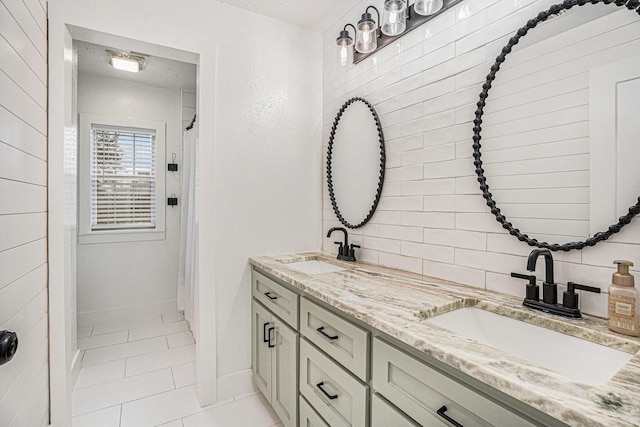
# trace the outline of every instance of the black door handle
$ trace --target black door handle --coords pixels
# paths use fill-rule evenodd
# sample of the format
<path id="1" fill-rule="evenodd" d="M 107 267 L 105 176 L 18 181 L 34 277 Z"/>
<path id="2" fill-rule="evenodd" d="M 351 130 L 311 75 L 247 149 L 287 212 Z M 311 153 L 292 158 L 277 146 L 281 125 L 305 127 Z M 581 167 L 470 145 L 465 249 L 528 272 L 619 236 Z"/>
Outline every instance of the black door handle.
<path id="1" fill-rule="evenodd" d="M 330 340 L 335 340 L 339 338 L 339 336 L 335 335 L 334 336 L 330 335 L 325 332 L 324 331 L 325 326 L 323 326 L 316 329 L 317 331 L 318 332 L 325 337 Z"/>
<path id="2" fill-rule="evenodd" d="M 267 332 L 268 340 L 268 347 L 270 348 L 274 348 L 276 344 L 272 344 L 272 337 L 271 332 L 275 330 L 275 327 L 271 326 L 273 327 L 268 328 Z"/>
<path id="3" fill-rule="evenodd" d="M 268 298 L 272 300 L 276 300 L 278 298 L 277 295 L 273 296 L 271 291 L 270 291 L 263 294 Z"/>
<path id="4" fill-rule="evenodd" d="M 333 395 L 329 394 L 324 388 L 324 380 L 316 385 L 323 393 L 325 396 L 331 400 L 337 399 L 338 397 L 339 396 L 335 394 Z"/>
<path id="5" fill-rule="evenodd" d="M 17 350 L 18 346 L 18 338 L 16 333 L 11 331 L 4 330 L 0 332 L 0 366 L 12 360 Z"/>
<path id="6" fill-rule="evenodd" d="M 266 328 L 270 323 L 271 322 L 266 322 L 268 323 L 264 323 L 263 328 L 263 342 L 265 343 L 269 341 L 267 336 L 268 334 Z"/>
<path id="7" fill-rule="evenodd" d="M 452 418 L 447 415 L 446 414 L 447 408 L 444 404 L 440 409 L 437 410 L 437 414 L 456 427 L 464 427 L 464 426 L 456 421 Z"/>

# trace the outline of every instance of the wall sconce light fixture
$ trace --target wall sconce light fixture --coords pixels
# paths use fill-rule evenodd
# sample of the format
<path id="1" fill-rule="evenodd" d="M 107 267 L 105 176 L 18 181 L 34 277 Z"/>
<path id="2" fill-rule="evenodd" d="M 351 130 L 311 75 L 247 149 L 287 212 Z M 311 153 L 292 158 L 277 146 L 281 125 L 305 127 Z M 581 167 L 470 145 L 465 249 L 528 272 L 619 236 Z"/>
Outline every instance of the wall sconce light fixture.
<path id="1" fill-rule="evenodd" d="M 336 39 L 336 43 L 339 47 L 339 57 L 340 65 L 344 66 L 348 63 L 353 61 L 353 48 L 349 48 L 349 46 L 353 45 L 353 40 L 347 30 L 347 27 L 350 26 L 356 34 L 356 28 L 351 24 L 346 24 L 343 29 L 340 33 L 339 37 Z"/>
<path id="2" fill-rule="evenodd" d="M 396 36 L 402 34 L 406 28 L 406 22 L 408 18 L 408 0 L 388 0 L 384 3 L 381 30 L 382 33 L 388 36 Z"/>
<path id="3" fill-rule="evenodd" d="M 377 47 L 377 41 L 380 36 L 380 32 L 377 23 L 380 22 L 380 15 L 378 10 L 373 6 L 368 6 L 357 25 L 356 36 L 355 51 L 362 53 L 369 53 L 375 51 Z M 370 8 L 374 9 L 377 15 L 378 21 L 373 20 L 372 16 L 368 12 Z"/>
<path id="4" fill-rule="evenodd" d="M 336 41 L 339 48 L 339 63 L 344 66 L 349 62 L 349 53 L 353 54 L 353 63 L 357 64 L 383 47 L 391 43 L 398 38 L 418 27 L 440 13 L 452 7 L 463 0 L 416 0 L 412 6 L 408 5 L 410 0 L 384 0 L 382 19 L 377 8 L 373 6 L 367 7 L 356 27 L 350 24 L 346 24 Z M 356 36 L 355 45 L 347 29 L 348 25 L 355 29 Z M 375 10 L 377 17 L 377 22 L 369 12 L 369 8 Z M 353 44 L 353 48 L 348 47 Z"/>

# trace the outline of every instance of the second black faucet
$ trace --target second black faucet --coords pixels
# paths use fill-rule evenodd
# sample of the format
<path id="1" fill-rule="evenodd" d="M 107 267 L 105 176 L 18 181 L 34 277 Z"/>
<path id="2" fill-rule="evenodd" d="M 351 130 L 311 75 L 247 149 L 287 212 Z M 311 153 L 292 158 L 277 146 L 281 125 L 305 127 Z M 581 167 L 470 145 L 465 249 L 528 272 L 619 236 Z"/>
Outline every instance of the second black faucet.
<path id="1" fill-rule="evenodd" d="M 360 246 L 353 244 L 349 245 L 348 238 L 348 234 L 346 229 L 341 227 L 333 227 L 327 232 L 327 237 L 330 237 L 334 231 L 342 231 L 344 234 L 344 242 L 333 242 L 339 245 L 337 259 L 346 261 L 356 262 L 355 253 L 355 248 L 360 248 Z"/>

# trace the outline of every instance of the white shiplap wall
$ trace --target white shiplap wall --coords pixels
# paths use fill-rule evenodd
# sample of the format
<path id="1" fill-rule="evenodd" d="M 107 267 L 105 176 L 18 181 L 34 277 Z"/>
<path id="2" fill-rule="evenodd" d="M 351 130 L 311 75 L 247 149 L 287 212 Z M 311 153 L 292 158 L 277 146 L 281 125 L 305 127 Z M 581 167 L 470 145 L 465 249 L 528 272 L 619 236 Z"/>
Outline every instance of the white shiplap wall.
<path id="1" fill-rule="evenodd" d="M 34 426 L 47 425 L 49 420 L 47 285 L 47 252 L 46 248 L 47 214 L 47 20 L 45 0 L 0 0 L 0 201 L 0 313 L 0 330 L 15 330 L 19 336 L 19 348 L 14 360 L 0 367 L 0 426 Z"/>
<path id="2" fill-rule="evenodd" d="M 362 245 L 358 258 L 374 263 L 459 282 L 480 288 L 522 296 L 525 284 L 508 276 L 512 271 L 525 272 L 526 258 L 531 248 L 505 233 L 493 215 L 489 213 L 476 181 L 472 156 L 472 122 L 482 84 L 494 60 L 515 30 L 557 0 L 466 0 L 359 64 L 342 68 L 337 65 L 335 39 L 346 22 L 357 22 L 359 15 L 370 2 L 363 2 L 324 35 L 324 90 L 323 131 L 325 156 L 332 122 L 340 106 L 352 96 L 362 96 L 373 104 L 380 116 L 386 141 L 387 159 L 384 191 L 377 210 L 370 223 L 360 229 L 350 231 L 354 242 Z M 554 254 L 556 278 L 559 283 L 571 281 L 599 286 L 606 292 L 613 270 L 612 261 L 619 258 L 633 260 L 640 268 L 640 220 L 636 219 L 632 224 L 608 241 L 580 251 Z M 586 313 L 607 317 L 607 294 L 582 293 L 581 308 Z M 324 177 L 323 229 L 340 225 L 331 208 Z M 623 11 L 636 21 L 624 31 L 640 34 L 640 18 L 635 14 Z M 333 240 L 324 238 L 323 249 L 335 252 Z"/>

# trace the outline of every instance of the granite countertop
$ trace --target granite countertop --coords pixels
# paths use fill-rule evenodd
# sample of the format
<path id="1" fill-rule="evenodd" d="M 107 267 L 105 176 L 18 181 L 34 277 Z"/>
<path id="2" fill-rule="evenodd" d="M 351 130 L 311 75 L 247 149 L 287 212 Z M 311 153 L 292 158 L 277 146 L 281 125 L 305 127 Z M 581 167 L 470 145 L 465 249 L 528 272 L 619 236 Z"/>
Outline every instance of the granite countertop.
<path id="1" fill-rule="evenodd" d="M 334 256 L 320 251 L 287 255 L 252 257 L 248 262 L 300 290 L 433 357 L 541 411 L 570 425 L 587 427 L 640 426 L 640 339 L 625 336 L 609 331 L 605 320 L 585 315 L 582 319 L 566 319 L 522 307 L 522 299 L 424 276 L 361 262 L 349 263 L 336 260 Z M 473 340 L 467 339 L 425 321 L 427 318 L 465 306 L 473 306 L 611 347 L 635 355 L 606 385 L 595 386 L 577 382 L 569 378 Z M 309 275 L 287 267 L 287 263 L 314 259 L 329 262 L 347 269 L 339 272 Z"/>

